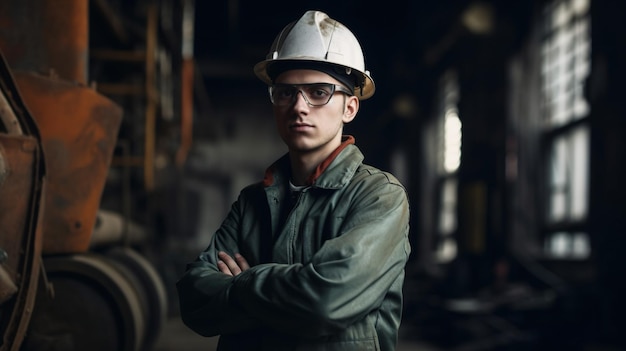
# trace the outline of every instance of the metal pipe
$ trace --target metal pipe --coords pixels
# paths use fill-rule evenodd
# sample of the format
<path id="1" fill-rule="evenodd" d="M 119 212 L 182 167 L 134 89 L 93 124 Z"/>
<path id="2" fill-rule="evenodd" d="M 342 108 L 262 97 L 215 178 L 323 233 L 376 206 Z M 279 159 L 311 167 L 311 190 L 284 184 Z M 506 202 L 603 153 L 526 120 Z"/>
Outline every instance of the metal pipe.
<path id="1" fill-rule="evenodd" d="M 73 81 L 85 84 L 87 80 L 88 56 L 88 7 L 89 1 L 81 0 L 63 0 L 51 1 L 29 0 L 0 1 L 0 27 L 5 29 L 0 31 L 0 45 L 11 68 L 15 70 L 27 70 L 43 72 L 60 77 L 65 80 Z"/>

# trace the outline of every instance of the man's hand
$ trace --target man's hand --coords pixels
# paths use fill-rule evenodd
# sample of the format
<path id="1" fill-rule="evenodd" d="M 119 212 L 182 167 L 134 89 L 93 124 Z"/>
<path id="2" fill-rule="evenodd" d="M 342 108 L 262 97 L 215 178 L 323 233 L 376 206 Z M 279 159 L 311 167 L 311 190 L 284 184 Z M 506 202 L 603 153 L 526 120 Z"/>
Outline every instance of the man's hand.
<path id="1" fill-rule="evenodd" d="M 241 255 L 237 253 L 234 255 L 234 259 L 226 253 L 221 250 L 218 254 L 218 258 L 220 259 L 217 263 L 219 270 L 223 273 L 231 276 L 235 276 L 246 270 L 250 268 L 250 267 L 246 259 Z"/>

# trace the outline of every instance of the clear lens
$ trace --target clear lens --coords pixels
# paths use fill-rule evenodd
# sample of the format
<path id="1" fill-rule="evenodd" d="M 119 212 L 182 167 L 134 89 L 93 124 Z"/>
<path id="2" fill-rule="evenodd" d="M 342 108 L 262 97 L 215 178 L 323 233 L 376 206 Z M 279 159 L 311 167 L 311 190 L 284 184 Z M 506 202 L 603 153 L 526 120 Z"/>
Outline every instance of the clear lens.
<path id="1" fill-rule="evenodd" d="M 297 85 L 279 84 L 270 87 L 270 97 L 273 104 L 277 106 L 288 106 L 294 103 L 297 98 L 298 93 L 302 93 L 307 103 L 311 106 L 322 106 L 327 104 L 336 90 L 350 94 L 345 88 L 329 83 L 314 83 L 312 84 L 301 84 Z"/>

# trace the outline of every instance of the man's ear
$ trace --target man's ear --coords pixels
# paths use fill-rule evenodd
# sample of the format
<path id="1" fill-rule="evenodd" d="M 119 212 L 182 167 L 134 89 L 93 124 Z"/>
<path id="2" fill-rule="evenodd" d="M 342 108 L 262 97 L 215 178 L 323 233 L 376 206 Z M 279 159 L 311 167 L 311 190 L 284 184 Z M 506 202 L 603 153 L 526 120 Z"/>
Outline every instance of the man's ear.
<path id="1" fill-rule="evenodd" d="M 344 110 L 344 114 L 342 119 L 344 123 L 348 123 L 352 121 L 356 116 L 358 112 L 360 106 L 360 102 L 356 96 L 350 96 L 348 97 L 347 97 Z"/>

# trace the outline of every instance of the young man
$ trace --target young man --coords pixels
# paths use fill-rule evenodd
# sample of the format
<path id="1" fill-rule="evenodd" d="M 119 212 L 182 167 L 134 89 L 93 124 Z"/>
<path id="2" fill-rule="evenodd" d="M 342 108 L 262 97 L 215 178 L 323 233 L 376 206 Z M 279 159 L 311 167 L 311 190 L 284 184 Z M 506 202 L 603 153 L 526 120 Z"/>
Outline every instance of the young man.
<path id="1" fill-rule="evenodd" d="M 343 125 L 353 120 L 359 109 L 359 101 L 370 97 L 374 92 L 374 83 L 365 68 L 363 54 L 356 38 L 346 27 L 319 11 L 308 11 L 297 21 L 287 25 L 275 40 L 267 59 L 254 66 L 256 75 L 268 85 L 278 131 L 289 152 L 268 168 L 263 181 L 243 189 L 224 222 L 213 236 L 209 246 L 188 269 L 177 285 L 182 317 L 186 325 L 201 335 L 210 336 L 220 335 L 218 350 L 394 350 L 401 318 L 404 270 L 410 251 L 408 238 L 409 206 L 405 189 L 392 175 L 362 163 L 364 158 L 351 137 L 343 135 Z"/>

